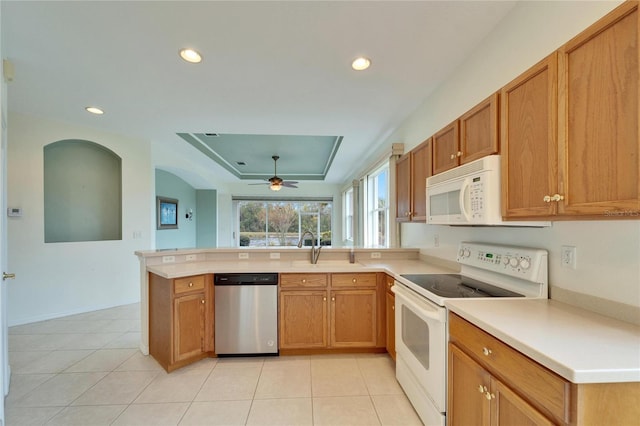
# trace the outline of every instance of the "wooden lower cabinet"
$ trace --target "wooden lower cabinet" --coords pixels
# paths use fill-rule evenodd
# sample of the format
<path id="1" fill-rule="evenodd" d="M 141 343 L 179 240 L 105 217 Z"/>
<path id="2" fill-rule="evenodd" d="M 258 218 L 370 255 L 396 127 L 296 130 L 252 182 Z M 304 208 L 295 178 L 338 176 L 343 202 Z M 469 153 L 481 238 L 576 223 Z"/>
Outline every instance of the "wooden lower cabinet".
<path id="1" fill-rule="evenodd" d="M 283 273 L 280 280 L 281 286 L 279 296 L 279 338 L 281 354 L 331 352 L 367 350 L 384 351 L 386 334 L 383 322 L 381 327 L 380 322 L 385 320 L 384 299 L 378 288 L 382 288 L 376 273 L 288 274 Z"/>
<path id="2" fill-rule="evenodd" d="M 505 425 L 629 425 L 636 424 L 640 416 L 640 382 L 616 383 L 573 384 L 496 338 L 451 312 L 449 316 L 448 391 L 448 425 Z"/>
<path id="3" fill-rule="evenodd" d="M 391 290 L 391 288 L 394 284 L 394 277 L 385 274 L 385 285 L 386 319 L 386 347 L 387 351 L 394 361 L 396 360 L 395 339 L 395 295 Z"/>
<path id="4" fill-rule="evenodd" d="M 327 348 L 327 327 L 328 307 L 326 290 L 281 290 L 279 300 L 280 349 L 305 348 Z"/>
<path id="5" fill-rule="evenodd" d="M 149 352 L 165 370 L 169 372 L 203 358 L 214 352 L 213 321 L 213 298 L 214 296 L 212 275 L 202 275 L 172 279 L 168 279 L 149 273 Z"/>

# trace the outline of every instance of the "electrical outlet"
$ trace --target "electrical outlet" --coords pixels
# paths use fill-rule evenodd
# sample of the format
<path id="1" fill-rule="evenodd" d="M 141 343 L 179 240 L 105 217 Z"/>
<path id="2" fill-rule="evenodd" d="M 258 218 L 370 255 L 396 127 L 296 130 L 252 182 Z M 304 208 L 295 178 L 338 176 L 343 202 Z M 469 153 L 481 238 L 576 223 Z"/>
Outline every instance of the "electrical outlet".
<path id="1" fill-rule="evenodd" d="M 434 247 L 439 247 L 439 234 L 435 234 L 434 237 Z"/>
<path id="2" fill-rule="evenodd" d="M 249 253 L 238 253 L 238 259 L 249 259 Z"/>
<path id="3" fill-rule="evenodd" d="M 195 261 L 197 257 L 197 255 L 193 254 L 189 254 L 191 255 L 186 255 L 186 261 Z"/>
<path id="4" fill-rule="evenodd" d="M 276 252 L 274 253 L 270 253 L 270 259 L 274 259 L 276 260 L 280 259 L 280 253 Z"/>
<path id="5" fill-rule="evenodd" d="M 561 264 L 563 268 L 576 269 L 576 246 L 562 246 L 561 251 Z"/>
<path id="6" fill-rule="evenodd" d="M 171 263 L 175 262 L 175 256 L 163 256 L 162 258 L 162 262 L 165 263 Z"/>
<path id="7" fill-rule="evenodd" d="M 379 252 L 371 252 L 371 258 L 374 259 L 380 259 L 381 257 L 381 253 Z"/>

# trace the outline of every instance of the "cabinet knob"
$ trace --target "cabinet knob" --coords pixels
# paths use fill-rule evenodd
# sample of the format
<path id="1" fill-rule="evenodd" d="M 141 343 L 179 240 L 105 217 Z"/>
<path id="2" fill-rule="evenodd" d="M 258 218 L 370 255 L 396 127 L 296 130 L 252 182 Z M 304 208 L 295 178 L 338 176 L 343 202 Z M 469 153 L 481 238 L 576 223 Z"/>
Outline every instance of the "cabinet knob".
<path id="1" fill-rule="evenodd" d="M 193 283 L 191 282 L 187 285 L 190 287 L 194 286 L 193 285 Z"/>
<path id="2" fill-rule="evenodd" d="M 488 400 L 495 399 L 495 395 L 490 393 L 490 392 L 487 391 L 485 394 L 486 399 Z"/>
<path id="3" fill-rule="evenodd" d="M 564 196 L 559 194 L 554 194 L 553 196 L 547 195 L 544 196 L 543 199 L 544 202 L 548 203 L 553 201 L 554 202 L 558 202 L 564 200 Z"/>
<path id="4" fill-rule="evenodd" d="M 357 281 L 356 277 L 355 279 L 354 277 L 352 280 L 353 283 L 356 283 Z"/>
<path id="5" fill-rule="evenodd" d="M 332 297 L 331 300 L 334 301 L 335 301 L 335 297 Z"/>
<path id="6" fill-rule="evenodd" d="M 302 283 L 306 283 L 306 279 L 302 279 L 301 281 Z"/>
<path id="7" fill-rule="evenodd" d="M 483 394 L 486 392 L 486 387 L 484 387 L 481 383 L 478 387 L 478 391 Z"/>
<path id="8" fill-rule="evenodd" d="M 200 303 L 205 304 L 205 300 L 204 299 L 200 301 L 202 302 Z"/>
<path id="9" fill-rule="evenodd" d="M 323 297 L 323 301 L 326 301 L 328 299 L 325 297 Z"/>
<path id="10" fill-rule="evenodd" d="M 488 356 L 492 354 L 492 353 L 491 349 L 489 349 L 485 347 L 483 347 L 482 351 L 485 356 Z"/>
<path id="11" fill-rule="evenodd" d="M 388 288 L 391 288 L 392 287 L 394 283 L 393 282 L 389 282 L 388 284 L 387 282 Z"/>
<path id="12" fill-rule="evenodd" d="M 459 150 L 456 154 L 457 157 L 461 157 L 462 156 L 462 152 L 460 151 Z"/>
<path id="13" fill-rule="evenodd" d="M 455 159 L 456 157 L 456 155 L 455 154 L 451 154 L 450 157 L 450 159 Z"/>
<path id="14" fill-rule="evenodd" d="M 392 304 L 391 308 L 394 312 L 395 310 L 395 306 L 393 305 Z"/>

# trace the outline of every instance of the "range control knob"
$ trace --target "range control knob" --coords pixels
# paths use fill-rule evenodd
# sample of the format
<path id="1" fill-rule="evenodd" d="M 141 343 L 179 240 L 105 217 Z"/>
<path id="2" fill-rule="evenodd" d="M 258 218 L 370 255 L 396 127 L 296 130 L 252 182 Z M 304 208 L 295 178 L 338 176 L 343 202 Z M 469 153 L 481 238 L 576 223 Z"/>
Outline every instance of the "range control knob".
<path id="1" fill-rule="evenodd" d="M 505 266 L 509 264 L 510 262 L 510 258 L 509 256 L 505 256 L 504 258 L 503 256 L 502 262 Z"/>
<path id="2" fill-rule="evenodd" d="M 466 248 L 464 248 L 463 253 L 463 257 L 468 257 L 472 254 L 471 253 L 470 249 Z"/>
<path id="3" fill-rule="evenodd" d="M 518 266 L 519 262 L 519 261 L 516 257 L 512 257 L 511 259 L 510 257 L 509 264 L 510 266 L 515 268 L 516 267 Z"/>
<path id="4" fill-rule="evenodd" d="M 530 269 L 531 263 L 529 258 L 522 258 L 520 261 L 520 267 L 524 270 Z"/>
<path id="5" fill-rule="evenodd" d="M 462 248 L 460 248 L 458 255 L 459 257 L 463 257 L 464 255 L 464 249 Z"/>

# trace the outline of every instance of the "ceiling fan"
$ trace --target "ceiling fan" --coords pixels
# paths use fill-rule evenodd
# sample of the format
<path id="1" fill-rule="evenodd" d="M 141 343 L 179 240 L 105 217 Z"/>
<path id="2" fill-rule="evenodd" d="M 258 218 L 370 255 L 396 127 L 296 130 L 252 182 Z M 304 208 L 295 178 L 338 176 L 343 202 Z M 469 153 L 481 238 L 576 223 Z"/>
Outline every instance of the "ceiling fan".
<path id="1" fill-rule="evenodd" d="M 295 181 L 285 181 L 281 178 L 277 176 L 277 161 L 280 157 L 276 155 L 273 155 L 272 158 L 274 161 L 274 176 L 268 179 L 267 178 L 268 182 L 263 183 L 249 184 L 252 185 L 270 185 L 270 189 L 274 191 L 279 191 L 282 187 L 295 188 L 299 188 L 295 185 L 299 182 Z"/>

